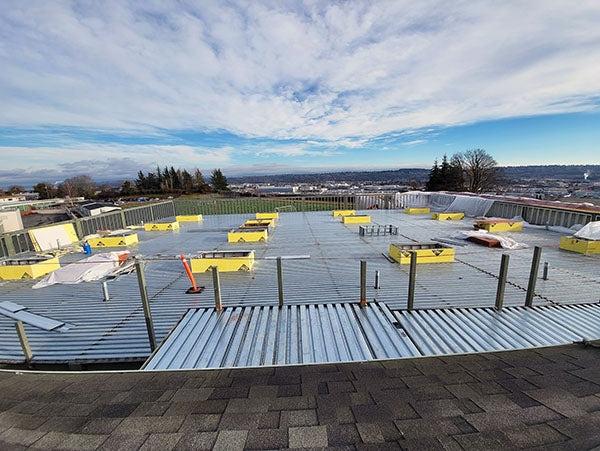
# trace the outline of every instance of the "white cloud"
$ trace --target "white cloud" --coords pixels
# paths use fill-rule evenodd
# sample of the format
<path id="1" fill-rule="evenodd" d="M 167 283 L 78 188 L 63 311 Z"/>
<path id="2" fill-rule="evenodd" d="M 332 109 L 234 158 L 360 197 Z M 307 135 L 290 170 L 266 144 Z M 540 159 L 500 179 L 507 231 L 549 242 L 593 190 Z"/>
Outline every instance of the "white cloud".
<path id="1" fill-rule="evenodd" d="M 406 141 L 401 143 L 401 145 L 406 146 L 412 146 L 422 144 L 427 142 L 427 140 L 423 139 L 414 139 L 416 140 Z"/>
<path id="2" fill-rule="evenodd" d="M 515 116 L 590 110 L 600 93 L 600 3 L 595 1 L 495 2 L 396 1 L 392 2 L 224 2 L 144 2 L 74 3 L 4 1 L 0 24 L 0 124 L 6 126 L 63 125 L 123 130 L 182 129 L 224 130 L 247 136 L 311 139 L 355 143 L 392 132 Z"/>
<path id="3" fill-rule="evenodd" d="M 285 146 L 276 146 L 274 147 L 264 146 L 254 151 L 257 156 L 269 156 L 298 157 L 304 156 L 321 157 L 340 155 L 340 152 L 332 150 L 317 150 L 311 149 L 304 145 L 289 145 Z"/>
<path id="4" fill-rule="evenodd" d="M 161 166 L 190 167 L 197 167 L 202 168 L 228 165 L 231 160 L 230 156 L 233 149 L 229 147 L 213 148 L 196 147 L 184 145 L 133 145 L 111 144 L 74 144 L 69 146 L 59 147 L 0 147 L 0 160 L 10 161 L 11 165 L 25 171 L 43 170 L 49 166 L 86 172 L 92 175 L 101 176 L 105 175 L 93 164 L 99 164 L 106 161 L 118 161 L 122 159 L 135 163 L 137 168 L 128 164 L 130 176 L 142 168 Z M 120 173 L 121 168 L 103 164 L 102 166 L 109 174 Z"/>

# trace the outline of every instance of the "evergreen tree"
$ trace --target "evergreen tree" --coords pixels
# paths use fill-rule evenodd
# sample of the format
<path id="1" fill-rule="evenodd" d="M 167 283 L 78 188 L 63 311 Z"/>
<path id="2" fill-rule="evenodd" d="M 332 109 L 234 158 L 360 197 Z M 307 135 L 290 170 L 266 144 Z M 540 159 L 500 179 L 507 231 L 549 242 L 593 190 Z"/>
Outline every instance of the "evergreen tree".
<path id="1" fill-rule="evenodd" d="M 158 188 L 162 190 L 164 180 L 159 166 L 157 164 L 156 175 Z"/>
<path id="2" fill-rule="evenodd" d="M 446 154 L 444 154 L 443 157 L 439 172 L 440 180 L 439 190 L 449 190 L 449 181 L 451 172 L 451 168 Z"/>
<path id="3" fill-rule="evenodd" d="M 34 192 L 38 193 L 40 199 L 48 199 L 56 197 L 57 193 L 56 188 L 52 185 L 48 183 L 41 182 L 36 184 L 33 188 Z"/>
<path id="4" fill-rule="evenodd" d="M 179 179 L 178 172 L 174 169 L 173 165 L 169 170 L 169 175 L 171 182 L 171 190 L 175 191 L 180 189 L 181 184 Z"/>
<path id="5" fill-rule="evenodd" d="M 158 185 L 158 180 L 156 175 L 152 172 L 148 172 L 148 174 L 146 178 L 146 184 L 147 186 L 146 191 L 148 192 L 155 193 L 160 192 L 160 189 L 157 189 Z"/>
<path id="6" fill-rule="evenodd" d="M 120 195 L 126 196 L 131 195 L 135 193 L 135 188 L 131 181 L 127 180 L 126 181 L 125 180 L 121 186 L 120 191 Z"/>
<path id="7" fill-rule="evenodd" d="M 193 179 L 190 173 L 185 169 L 183 170 L 182 170 L 180 175 L 181 181 L 181 186 L 182 190 L 186 193 L 188 193 L 192 192 L 194 188 L 193 183 Z"/>
<path id="8" fill-rule="evenodd" d="M 165 167 L 162 174 L 162 178 L 163 180 L 161 188 L 163 192 L 168 192 L 172 190 L 172 180 L 170 174 L 170 173 L 167 167 Z"/>
<path id="9" fill-rule="evenodd" d="M 206 193 L 210 191 L 210 188 L 206 182 L 201 171 L 199 169 L 195 169 L 194 175 L 193 178 L 193 189 L 195 192 L 202 193 Z"/>
<path id="10" fill-rule="evenodd" d="M 229 190 L 228 186 L 228 182 L 226 178 L 220 169 L 214 169 L 211 175 L 211 184 L 214 190 L 218 192 L 227 191 Z"/>
<path id="11" fill-rule="evenodd" d="M 146 190 L 147 188 L 147 181 L 145 176 L 143 172 L 141 170 L 138 172 L 138 176 L 136 180 L 135 179 L 135 184 L 138 190 L 138 191 L 142 192 Z"/>
<path id="12" fill-rule="evenodd" d="M 432 168 L 430 172 L 429 179 L 426 185 L 426 189 L 429 191 L 439 191 L 441 183 L 441 171 L 437 159 L 436 159 Z"/>

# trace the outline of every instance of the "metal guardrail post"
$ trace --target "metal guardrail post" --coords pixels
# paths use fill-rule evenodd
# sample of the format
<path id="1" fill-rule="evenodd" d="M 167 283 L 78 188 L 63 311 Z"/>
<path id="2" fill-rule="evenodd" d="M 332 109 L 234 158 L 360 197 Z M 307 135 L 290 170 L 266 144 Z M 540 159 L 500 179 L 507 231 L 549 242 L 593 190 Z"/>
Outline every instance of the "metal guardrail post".
<path id="1" fill-rule="evenodd" d="M 535 246 L 533 256 L 530 273 L 525 303 L 525 307 L 531 307 L 533 303 L 533 299 L 535 292 L 536 283 L 539 269 L 540 260 L 541 258 L 542 248 L 538 246 Z"/>
<path id="2" fill-rule="evenodd" d="M 278 292 L 278 298 L 279 308 L 283 307 L 284 303 L 283 279 L 282 262 L 282 261 L 281 256 L 277 257 L 277 270 Z"/>
<path id="3" fill-rule="evenodd" d="M 110 297 L 108 289 L 108 285 L 107 281 L 102 281 L 102 285 L 103 299 L 104 302 L 108 302 L 110 299 Z"/>
<path id="4" fill-rule="evenodd" d="M 413 251 L 411 253 L 409 273 L 408 297 L 407 302 L 407 310 L 409 311 L 413 310 L 414 306 L 415 289 L 415 285 L 417 264 L 417 253 Z"/>
<path id="5" fill-rule="evenodd" d="M 18 336 L 21 347 L 27 363 L 29 364 L 33 357 L 32 351 L 25 330 L 23 322 L 19 320 L 15 324 L 16 331 Z"/>
<path id="6" fill-rule="evenodd" d="M 4 235 L 4 242 L 6 250 L 7 255 L 8 257 L 16 255 L 18 253 L 15 248 L 14 243 L 12 237 L 15 235 Z"/>
<path id="7" fill-rule="evenodd" d="M 543 280 L 548 280 L 549 267 L 549 263 L 546 261 L 543 266 Z"/>
<path id="8" fill-rule="evenodd" d="M 222 308 L 222 303 L 220 285 L 220 279 L 219 275 L 218 266 L 212 266 L 212 273 L 214 293 L 215 303 L 215 311 L 222 311 L 223 307 Z"/>
<path id="9" fill-rule="evenodd" d="M 366 282 L 367 270 L 367 262 L 361 259 L 360 264 L 360 297 L 359 306 L 363 307 L 367 306 Z"/>
<path id="10" fill-rule="evenodd" d="M 376 271 L 375 272 L 375 277 L 374 288 L 376 289 L 380 289 L 380 271 L 378 270 Z"/>
<path id="11" fill-rule="evenodd" d="M 148 296 L 144 270 L 144 262 L 140 260 L 136 260 L 135 265 L 142 304 L 151 351 L 156 350 L 156 341 L 150 305 Z"/>
<path id="12" fill-rule="evenodd" d="M 502 254 L 499 276 L 498 277 L 498 283 L 496 296 L 495 307 L 496 311 L 501 311 L 503 306 L 505 291 L 509 262 L 509 254 Z"/>

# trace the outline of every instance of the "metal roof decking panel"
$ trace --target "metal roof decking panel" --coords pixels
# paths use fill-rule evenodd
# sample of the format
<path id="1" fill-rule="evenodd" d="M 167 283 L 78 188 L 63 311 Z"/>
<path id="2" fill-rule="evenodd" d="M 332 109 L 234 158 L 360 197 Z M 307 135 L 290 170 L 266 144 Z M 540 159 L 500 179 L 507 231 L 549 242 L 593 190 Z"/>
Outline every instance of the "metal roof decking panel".
<path id="1" fill-rule="evenodd" d="M 373 303 L 363 309 L 356 304 L 340 303 L 327 304 L 272 306 L 247 306 L 227 307 L 220 313 L 211 308 L 202 308 L 189 310 L 178 325 L 146 364 L 144 369 L 181 369 L 260 366 L 265 365 L 345 362 L 417 356 L 421 355 L 403 332 L 395 328 L 389 320 L 393 317 L 384 304 Z"/>
<path id="2" fill-rule="evenodd" d="M 519 307 L 506 307 L 500 313 L 492 308 L 476 308 L 433 310 L 393 311 L 398 324 L 423 355 L 440 355 L 531 348 L 563 344 L 600 338 L 600 304 L 584 304 L 582 305 L 562 305 L 540 306 L 531 308 Z"/>
<path id="3" fill-rule="evenodd" d="M 357 302 L 359 295 L 359 259 L 367 259 L 367 299 L 384 302 L 392 309 L 406 308 L 408 268 L 388 261 L 383 255 L 392 241 L 426 241 L 450 236 L 458 230 L 472 229 L 472 220 L 454 221 L 438 221 L 404 214 L 398 210 L 368 211 L 375 224 L 391 224 L 399 227 L 399 236 L 359 237 L 358 226 L 345 226 L 330 216 L 330 212 L 282 213 L 268 243 L 245 243 L 242 247 L 256 250 L 256 260 L 253 272 L 221 273 L 221 291 L 224 305 L 277 305 L 276 260 L 264 258 L 285 255 L 310 255 L 311 259 L 283 261 L 285 304 L 347 302 Z M 58 334 L 25 326 L 36 362 L 53 362 L 119 360 L 138 360 L 146 358 L 150 353 L 136 276 L 130 273 L 108 282 L 111 301 L 103 302 L 100 282 L 68 286 L 58 285 L 38 290 L 31 290 L 32 281 L 0 282 L 0 301 L 10 301 L 25 307 L 31 312 L 73 325 L 69 332 Z M 456 247 L 456 263 L 420 266 L 417 270 L 415 308 L 488 307 L 494 304 L 501 254 L 506 251 L 511 257 L 504 306 L 523 305 L 533 249 L 510 251 L 486 248 L 465 242 L 465 246 Z M 511 236 L 530 245 L 543 245 L 542 262 L 550 262 L 550 279 L 538 278 L 534 305 L 600 302 L 600 256 L 589 257 L 558 250 L 560 234 L 540 229 L 527 229 Z M 159 260 L 147 262 L 146 275 L 157 339 L 162 340 L 188 309 L 213 305 L 212 278 L 209 273 L 197 275 L 198 283 L 207 287 L 200 295 L 184 295 L 189 285 L 180 260 Z M 254 215 L 229 215 L 205 216 L 203 223 L 184 223 L 178 232 L 139 232 L 140 243 L 131 250 L 146 256 L 172 258 L 181 253 L 189 254 L 202 250 L 240 249 L 240 245 L 226 243 L 226 232 Z M 0 361 L 24 361 L 15 330 L 13 320 L 0 316 Z M 62 265 L 83 258 L 84 254 L 72 254 L 61 257 Z M 372 288 L 375 270 L 380 271 L 381 290 Z"/>

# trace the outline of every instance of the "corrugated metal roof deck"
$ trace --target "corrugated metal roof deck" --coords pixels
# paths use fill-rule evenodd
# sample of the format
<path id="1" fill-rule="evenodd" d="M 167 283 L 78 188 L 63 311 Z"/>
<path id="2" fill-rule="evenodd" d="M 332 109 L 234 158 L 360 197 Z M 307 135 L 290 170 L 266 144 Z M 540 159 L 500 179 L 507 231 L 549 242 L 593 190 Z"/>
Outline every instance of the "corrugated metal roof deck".
<path id="1" fill-rule="evenodd" d="M 479 308 L 432 310 L 393 311 L 398 323 L 423 355 L 440 355 L 530 348 L 572 343 L 578 341 L 600 339 L 600 304 L 583 304 L 579 305 L 542 306 L 530 308 L 522 307 L 508 307 L 499 312 L 492 308 Z"/>
<path id="2" fill-rule="evenodd" d="M 344 362 L 416 356 L 420 354 L 403 332 L 392 325 L 393 316 L 383 303 L 374 303 L 364 308 L 348 303 L 334 303 L 287 306 L 249 306 L 227 307 L 221 313 L 212 308 L 191 309 L 146 364 L 146 369 L 174 369 L 240 367 L 269 365 Z"/>
<path id="3" fill-rule="evenodd" d="M 284 260 L 285 304 L 357 301 L 359 289 L 359 259 L 368 260 L 368 298 L 383 301 L 392 309 L 405 308 L 409 269 L 390 262 L 382 256 L 390 242 L 412 240 L 424 241 L 449 236 L 458 230 L 470 229 L 472 221 L 433 221 L 425 217 L 413 217 L 396 210 L 368 211 L 375 223 L 397 225 L 401 236 L 387 237 L 358 237 L 357 226 L 345 226 L 331 217 L 329 212 L 281 213 L 279 222 L 266 244 L 245 243 L 238 246 L 226 243 L 226 231 L 254 215 L 228 215 L 206 216 L 202 224 L 182 224 L 181 232 L 139 232 L 141 241 L 136 251 L 142 255 L 172 257 L 180 252 L 191 253 L 201 250 L 251 248 L 257 251 L 257 262 L 252 273 L 221 273 L 222 297 L 225 305 L 277 305 L 276 261 L 263 258 L 284 255 L 311 254 L 310 260 Z M 109 282 L 111 302 L 103 302 L 100 283 L 87 283 L 75 286 L 54 286 L 39 290 L 31 290 L 32 281 L 0 283 L 0 302 L 7 300 L 27 307 L 31 312 L 74 325 L 67 333 L 55 333 L 27 328 L 35 362 L 52 362 L 122 360 L 144 360 L 150 353 L 135 273 Z M 468 244 L 457 248 L 457 262 L 452 264 L 420 265 L 417 274 L 416 308 L 493 306 L 500 258 L 503 251 Z M 538 279 L 535 305 L 600 301 L 600 257 L 585 256 L 557 250 L 559 234 L 544 230 L 529 229 L 512 237 L 529 244 L 544 246 L 542 261 L 550 261 L 550 280 Z M 209 275 L 199 275 L 198 280 L 208 289 L 200 295 L 184 295 L 189 285 L 178 260 L 156 260 L 147 264 L 147 280 L 158 341 L 162 340 L 189 308 L 207 307 L 213 304 L 212 281 Z M 509 251 L 511 259 L 505 302 L 506 306 L 523 304 L 532 250 Z M 0 316 L 0 361 L 24 361 L 12 319 Z M 381 273 L 381 289 L 375 290 L 372 285 L 375 269 Z M 84 255 L 69 255 L 61 258 L 62 263 L 79 259 Z"/>
<path id="4" fill-rule="evenodd" d="M 492 308 L 440 309 L 390 312 L 384 303 L 373 303 L 366 307 L 346 303 L 286 306 L 280 309 L 276 306 L 247 306 L 229 307 L 220 312 L 207 308 L 190 310 L 145 365 L 146 370 L 225 368 L 293 364 L 329 363 L 510 350 L 559 345 L 600 338 L 600 305 L 595 304 L 533 307 L 507 307 L 501 313 Z"/>

